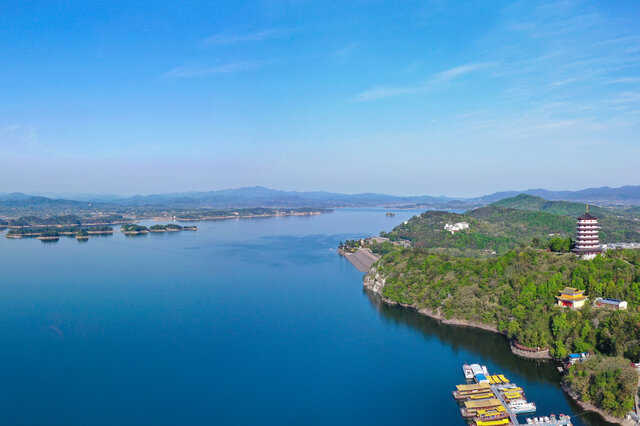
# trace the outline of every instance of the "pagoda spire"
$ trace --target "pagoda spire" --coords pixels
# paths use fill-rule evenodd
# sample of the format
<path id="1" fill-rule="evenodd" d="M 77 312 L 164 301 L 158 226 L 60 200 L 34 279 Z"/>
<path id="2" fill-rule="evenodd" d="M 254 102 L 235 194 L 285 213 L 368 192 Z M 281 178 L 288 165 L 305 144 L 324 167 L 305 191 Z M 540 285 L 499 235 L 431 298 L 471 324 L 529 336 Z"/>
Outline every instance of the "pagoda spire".
<path id="1" fill-rule="evenodd" d="M 586 213 L 590 212 L 589 211 L 589 206 L 590 205 L 586 204 Z"/>

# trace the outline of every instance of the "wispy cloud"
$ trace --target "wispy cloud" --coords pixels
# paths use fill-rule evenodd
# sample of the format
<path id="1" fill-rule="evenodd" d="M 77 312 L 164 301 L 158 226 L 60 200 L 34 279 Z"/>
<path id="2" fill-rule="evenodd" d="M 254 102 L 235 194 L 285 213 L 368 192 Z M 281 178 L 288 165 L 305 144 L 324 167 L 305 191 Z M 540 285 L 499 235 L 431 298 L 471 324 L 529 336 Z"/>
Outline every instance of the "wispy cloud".
<path id="1" fill-rule="evenodd" d="M 640 104 L 640 92 L 622 92 L 617 94 L 612 98 L 606 101 L 613 104 Z"/>
<path id="2" fill-rule="evenodd" d="M 420 94 L 428 91 L 439 85 L 441 85 L 470 73 L 487 69 L 497 65 L 492 62 L 480 62 L 461 65 L 435 74 L 425 81 L 420 84 L 411 86 L 381 87 L 376 87 L 363 91 L 357 96 L 356 100 L 360 102 L 370 101 L 399 96 Z"/>
<path id="3" fill-rule="evenodd" d="M 249 71 L 255 69 L 261 65 L 262 61 L 246 61 L 242 62 L 238 62 L 209 67 L 185 66 L 177 67 L 165 73 L 163 77 L 170 78 L 193 78 L 217 74 L 228 74 L 245 71 Z"/>
<path id="4" fill-rule="evenodd" d="M 286 29 L 270 29 L 241 34 L 218 34 L 203 40 L 202 45 L 222 45 L 249 42 L 257 42 L 269 39 L 281 38 L 289 34 L 291 32 Z"/>
<path id="5" fill-rule="evenodd" d="M 619 78 L 609 81 L 609 84 L 633 84 L 640 83 L 640 78 L 636 77 L 622 77 L 624 78 Z"/>
<path id="6" fill-rule="evenodd" d="M 433 81 L 437 83 L 442 83 L 447 82 L 453 79 L 458 77 L 469 73 L 486 69 L 495 66 L 496 64 L 492 62 L 483 62 L 481 63 L 475 63 L 467 64 L 455 67 L 439 73 L 435 74 Z"/>

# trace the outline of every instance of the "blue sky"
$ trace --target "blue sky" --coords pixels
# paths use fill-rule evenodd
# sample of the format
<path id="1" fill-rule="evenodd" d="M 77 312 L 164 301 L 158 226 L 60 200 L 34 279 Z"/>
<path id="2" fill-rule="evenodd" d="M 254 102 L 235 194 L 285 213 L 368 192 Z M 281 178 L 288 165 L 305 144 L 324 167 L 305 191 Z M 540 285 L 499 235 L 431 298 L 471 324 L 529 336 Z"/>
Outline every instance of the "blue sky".
<path id="1" fill-rule="evenodd" d="M 331 2 L 304 1 L 74 2 L 9 1 L 0 3 L 0 192 L 21 191 L 83 192 L 133 194 L 262 185 L 279 189 L 467 196 L 507 189 L 542 187 L 550 189 L 578 189 L 590 186 L 640 184 L 640 3 L 633 1 L 601 2 L 560 1 L 538 2 L 395 2 L 373 1 Z"/>

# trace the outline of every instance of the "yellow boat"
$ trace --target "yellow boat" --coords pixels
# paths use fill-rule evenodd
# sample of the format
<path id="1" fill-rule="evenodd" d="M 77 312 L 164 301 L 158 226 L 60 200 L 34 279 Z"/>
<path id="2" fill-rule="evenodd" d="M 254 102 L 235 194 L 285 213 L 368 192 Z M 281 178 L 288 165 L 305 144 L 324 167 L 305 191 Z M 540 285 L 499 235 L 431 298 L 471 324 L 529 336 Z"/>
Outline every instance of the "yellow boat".
<path id="1" fill-rule="evenodd" d="M 462 416 L 466 418 L 471 417 L 477 417 L 480 411 L 491 410 L 499 408 L 505 409 L 504 408 L 498 399 L 494 398 L 489 399 L 464 401 L 464 406 L 460 410 Z"/>
<path id="2" fill-rule="evenodd" d="M 494 394 L 491 392 L 487 392 L 485 393 L 475 393 L 470 395 L 469 398 L 470 399 L 474 400 L 477 399 L 481 399 L 494 398 Z"/>
<path id="3" fill-rule="evenodd" d="M 501 384 L 502 382 L 499 376 L 498 375 L 495 375 L 491 376 L 491 377 L 495 384 Z"/>
<path id="4" fill-rule="evenodd" d="M 518 387 L 502 387 L 498 386 L 498 389 L 503 392 L 519 392 L 524 393 L 522 388 Z"/>
<path id="5" fill-rule="evenodd" d="M 474 424 L 477 426 L 503 426 L 510 425 L 510 419 L 506 418 L 504 419 L 487 421 L 479 420 Z"/>
<path id="6" fill-rule="evenodd" d="M 504 408 L 500 402 L 497 398 L 492 398 L 492 399 L 476 401 L 466 401 L 464 404 L 466 409 L 482 409 L 496 407 L 502 407 Z"/>
<path id="7" fill-rule="evenodd" d="M 456 400 L 466 399 L 473 395 L 480 393 L 485 393 L 490 392 L 490 385 L 487 383 L 482 383 L 480 384 L 457 385 L 456 390 L 452 392 L 453 396 Z"/>
<path id="8" fill-rule="evenodd" d="M 522 394 L 520 393 L 512 393 L 506 394 L 507 393 L 503 394 L 504 399 L 508 402 L 511 401 L 524 398 Z"/>
<path id="9" fill-rule="evenodd" d="M 481 390 L 490 389 L 490 385 L 486 383 L 482 383 L 478 384 L 473 384 L 457 385 L 455 389 L 459 392 L 468 391 L 474 391 Z"/>
<path id="10" fill-rule="evenodd" d="M 500 420 L 509 417 L 508 413 L 504 406 L 500 405 L 500 406 L 494 408 L 488 409 L 481 409 L 477 411 L 475 418 L 476 421 L 480 420 L 484 421 L 495 420 Z"/>
<path id="11" fill-rule="evenodd" d="M 504 383 L 509 383 L 509 380 L 505 378 L 505 376 L 501 374 L 500 376 L 499 374 L 499 377 L 502 381 Z"/>

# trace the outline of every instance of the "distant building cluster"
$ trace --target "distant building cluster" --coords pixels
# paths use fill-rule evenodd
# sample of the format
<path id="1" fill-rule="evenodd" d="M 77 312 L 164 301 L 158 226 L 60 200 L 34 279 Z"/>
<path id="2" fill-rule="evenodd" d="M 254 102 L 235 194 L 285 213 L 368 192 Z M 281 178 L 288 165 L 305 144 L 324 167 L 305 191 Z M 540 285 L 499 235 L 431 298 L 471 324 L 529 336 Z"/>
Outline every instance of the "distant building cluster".
<path id="1" fill-rule="evenodd" d="M 381 244 L 385 242 L 390 242 L 395 245 L 402 247 L 407 248 L 411 247 L 411 242 L 407 240 L 398 238 L 396 241 L 390 241 L 389 238 L 376 236 L 372 236 L 365 239 L 361 239 L 361 244 L 363 245 L 368 244 L 366 245 L 375 244 Z"/>
<path id="2" fill-rule="evenodd" d="M 610 243 L 608 244 L 603 244 L 602 247 L 603 250 L 620 249 L 640 249 L 640 243 Z"/>
<path id="3" fill-rule="evenodd" d="M 469 228 L 469 224 L 466 222 L 459 222 L 454 224 L 450 223 L 445 224 L 444 229 L 452 233 L 453 234 L 456 232 Z"/>

